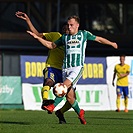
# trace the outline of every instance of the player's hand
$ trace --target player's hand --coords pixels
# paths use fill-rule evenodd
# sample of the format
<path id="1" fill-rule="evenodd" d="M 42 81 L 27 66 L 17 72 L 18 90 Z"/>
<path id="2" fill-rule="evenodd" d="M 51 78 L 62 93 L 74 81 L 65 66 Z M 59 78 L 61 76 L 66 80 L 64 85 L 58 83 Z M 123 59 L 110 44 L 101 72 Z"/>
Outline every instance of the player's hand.
<path id="1" fill-rule="evenodd" d="M 117 43 L 112 43 L 112 46 L 116 49 L 118 49 L 118 47 Z"/>
<path id="2" fill-rule="evenodd" d="M 120 78 L 122 78 L 128 75 L 124 74 L 121 74 L 123 73 L 119 74 Z"/>
<path id="3" fill-rule="evenodd" d="M 112 82 L 112 85 L 115 86 L 114 82 Z"/>
<path id="4" fill-rule="evenodd" d="M 27 31 L 27 33 L 28 33 L 32 36 L 37 39 L 38 38 L 39 38 L 36 34 L 30 31 Z"/>
<path id="5" fill-rule="evenodd" d="M 18 11 L 17 11 L 15 15 L 19 18 L 24 19 L 22 20 L 28 21 L 29 19 L 29 18 L 26 13 Z"/>

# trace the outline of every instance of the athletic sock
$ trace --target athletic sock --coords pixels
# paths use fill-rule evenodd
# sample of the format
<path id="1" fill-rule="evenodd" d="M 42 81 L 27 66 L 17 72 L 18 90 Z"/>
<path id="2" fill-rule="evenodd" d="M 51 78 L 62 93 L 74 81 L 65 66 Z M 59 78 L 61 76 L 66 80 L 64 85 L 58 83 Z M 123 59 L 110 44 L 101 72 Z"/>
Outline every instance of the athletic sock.
<path id="1" fill-rule="evenodd" d="M 68 101 L 66 101 L 64 106 L 60 109 L 60 111 L 62 114 L 70 109 L 72 106 Z"/>
<path id="2" fill-rule="evenodd" d="M 124 100 L 125 107 L 127 110 L 128 102 L 128 98 L 127 96 Z"/>
<path id="3" fill-rule="evenodd" d="M 54 105 L 55 107 L 62 101 L 64 97 L 56 97 L 54 101 Z"/>
<path id="4" fill-rule="evenodd" d="M 75 100 L 73 104 L 72 105 L 73 110 L 74 109 L 77 114 L 81 113 L 80 112 L 80 109 L 77 101 Z"/>
<path id="5" fill-rule="evenodd" d="M 41 91 L 42 97 L 43 100 L 47 100 L 48 98 L 48 96 L 50 88 L 49 86 L 44 86 Z"/>
<path id="6" fill-rule="evenodd" d="M 120 109 L 120 97 L 117 97 L 116 102 L 117 109 Z"/>

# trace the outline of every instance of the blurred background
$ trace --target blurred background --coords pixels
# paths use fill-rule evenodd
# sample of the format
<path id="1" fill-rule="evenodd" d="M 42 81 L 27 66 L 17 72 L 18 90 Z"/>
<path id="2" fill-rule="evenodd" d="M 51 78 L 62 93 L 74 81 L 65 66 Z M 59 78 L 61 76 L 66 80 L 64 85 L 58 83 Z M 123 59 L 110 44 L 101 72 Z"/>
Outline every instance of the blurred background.
<path id="1" fill-rule="evenodd" d="M 97 57 L 118 56 L 121 54 L 125 54 L 128 56 L 133 56 L 133 23 L 132 25 L 133 19 L 133 1 L 125 0 L 127 1 L 121 0 L 115 0 L 117 1 L 109 0 L 40 0 L 36 1 L 32 0 L 0 0 L 0 76 L 19 76 L 19 78 L 21 74 L 20 65 L 20 55 L 40 55 L 47 56 L 47 49 L 43 45 L 26 33 L 28 29 L 26 22 L 16 17 L 15 14 L 18 10 L 26 13 L 30 18 L 33 24 L 37 29 L 40 32 L 61 31 L 61 26 L 67 19 L 71 15 L 79 15 L 81 21 L 80 25 L 80 29 L 87 30 L 91 32 L 95 35 L 99 35 L 117 43 L 120 49 L 116 50 L 112 48 L 113 47 L 101 45 L 95 42 L 89 42 L 86 51 L 86 57 Z"/>
<path id="2" fill-rule="evenodd" d="M 38 55 L 47 55 L 47 49 L 34 39 L 25 32 L 28 28 L 26 22 L 16 17 L 15 14 L 18 11 L 22 11 L 28 14 L 33 24 L 37 29 L 40 32 L 60 31 L 61 24 L 65 22 L 69 16 L 74 14 L 79 15 L 81 20 L 80 29 L 88 30 L 94 34 L 104 37 L 112 41 L 117 42 L 119 46 L 118 50 L 113 49 L 112 47 L 106 46 L 101 45 L 95 42 L 88 42 L 89 44 L 86 51 L 86 56 L 113 56 L 123 54 L 129 55 L 133 55 L 133 23 L 132 25 L 133 19 L 133 2 L 126 0 L 126 3 L 122 0 L 118 0 L 114 2 L 113 0 L 84 0 L 80 1 L 74 0 L 39 0 L 36 2 L 33 0 L 0 0 L 0 75 L 20 75 L 19 66 L 15 65 L 19 63 L 19 57 L 21 54 Z M 16 68 L 8 73 L 9 68 L 7 67 L 12 67 L 11 64 Z"/>

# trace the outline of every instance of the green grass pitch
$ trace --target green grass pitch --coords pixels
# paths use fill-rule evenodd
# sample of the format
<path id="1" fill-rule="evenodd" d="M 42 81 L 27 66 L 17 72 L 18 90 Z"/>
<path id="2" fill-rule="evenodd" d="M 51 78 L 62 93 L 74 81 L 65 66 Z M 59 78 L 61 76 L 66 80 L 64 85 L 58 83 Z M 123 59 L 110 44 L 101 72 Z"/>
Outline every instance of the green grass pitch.
<path id="1" fill-rule="evenodd" d="M 128 114 L 123 112 L 124 111 L 119 112 L 111 111 L 87 111 L 85 112 L 85 116 L 87 123 L 87 125 L 82 125 L 77 117 L 77 114 L 73 111 L 69 111 L 65 113 L 65 117 L 67 122 L 67 124 L 58 124 L 58 120 L 56 116 L 54 111 L 53 114 L 49 114 L 48 115 L 46 111 L 34 111 L 14 110 L 0 110 L 0 133 L 133 133 L 133 111 L 129 110 Z"/>

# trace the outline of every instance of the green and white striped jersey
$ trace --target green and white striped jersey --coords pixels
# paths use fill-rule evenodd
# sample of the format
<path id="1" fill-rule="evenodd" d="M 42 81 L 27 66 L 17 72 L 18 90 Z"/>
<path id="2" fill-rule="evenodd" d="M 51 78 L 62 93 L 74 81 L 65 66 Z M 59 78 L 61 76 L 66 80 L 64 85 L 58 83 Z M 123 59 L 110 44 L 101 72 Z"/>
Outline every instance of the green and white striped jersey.
<path id="1" fill-rule="evenodd" d="M 77 34 L 73 35 L 65 34 L 54 43 L 58 46 L 64 45 L 65 47 L 65 56 L 63 66 L 63 68 L 67 68 L 71 67 L 82 66 L 84 65 L 85 56 L 85 52 L 87 41 L 88 40 L 95 40 L 96 36 L 89 32 L 90 31 L 83 30 L 79 30 Z"/>

